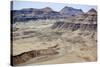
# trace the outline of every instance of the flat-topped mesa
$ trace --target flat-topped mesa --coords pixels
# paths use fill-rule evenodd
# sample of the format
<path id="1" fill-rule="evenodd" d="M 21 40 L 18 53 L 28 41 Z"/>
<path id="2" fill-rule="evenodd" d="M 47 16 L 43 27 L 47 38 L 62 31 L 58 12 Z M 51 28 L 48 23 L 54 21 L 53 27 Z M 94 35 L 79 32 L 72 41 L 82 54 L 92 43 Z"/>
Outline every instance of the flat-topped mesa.
<path id="1" fill-rule="evenodd" d="M 70 23 L 60 22 L 56 22 L 52 27 L 52 29 L 59 28 L 60 29 L 73 30 L 71 31 L 79 30 L 86 31 L 84 30 L 91 31 L 96 31 L 97 29 L 97 24 L 87 24 L 75 23 Z"/>

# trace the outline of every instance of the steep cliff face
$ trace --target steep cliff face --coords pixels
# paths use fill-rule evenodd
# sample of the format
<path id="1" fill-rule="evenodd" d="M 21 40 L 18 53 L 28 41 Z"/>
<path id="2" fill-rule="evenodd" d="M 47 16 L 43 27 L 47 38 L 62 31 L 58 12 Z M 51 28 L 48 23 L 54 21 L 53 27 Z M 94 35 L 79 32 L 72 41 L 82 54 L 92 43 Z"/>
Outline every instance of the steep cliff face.
<path id="1" fill-rule="evenodd" d="M 83 14 L 80 14 L 79 16 L 79 14 L 73 17 L 71 17 L 70 22 L 64 21 L 66 22 L 57 22 L 51 27 L 54 28 L 64 28 L 72 30 L 83 30 L 81 31 L 85 30 L 92 31 L 96 31 L 97 29 L 97 13 L 95 9 L 90 9 L 87 13 Z"/>
<path id="2" fill-rule="evenodd" d="M 86 57 L 90 56 L 91 58 L 93 56 L 94 57 L 94 52 L 90 52 L 96 46 L 94 44 L 97 40 L 97 13 L 95 9 L 92 9 L 85 13 L 83 13 L 83 11 L 79 9 L 75 9 L 70 7 L 66 7 L 59 12 L 53 11 L 51 8 L 47 7 L 46 8 L 38 9 L 31 8 L 27 9 L 17 10 L 12 11 L 13 15 L 12 17 L 14 22 L 18 22 L 13 25 L 12 33 L 12 37 L 13 36 L 11 40 L 13 41 L 13 52 L 11 56 L 12 64 L 12 65 L 16 65 L 24 63 L 30 60 L 31 59 L 35 59 L 38 57 L 43 57 L 41 56 L 47 57 L 55 55 L 64 55 L 65 53 L 68 54 L 70 54 L 66 52 L 72 52 L 71 54 L 71 56 L 73 55 L 72 53 L 74 53 L 75 55 L 75 59 L 80 57 L 80 54 L 82 55 L 84 55 L 84 57 L 87 61 L 88 58 Z M 19 23 L 21 21 L 37 20 L 39 19 L 43 19 L 43 22 L 42 20 L 38 21 L 33 21 L 34 23 Z M 65 59 L 73 58 L 71 57 L 65 56 L 69 58 L 62 58 Z M 49 19 L 45 21 L 47 22 L 46 24 L 44 19 Z M 53 21 L 51 21 L 51 19 L 56 19 Z M 77 58 L 75 53 L 80 53 L 78 54 L 77 54 Z M 92 53 L 93 53 L 93 55 L 91 57 L 91 54 Z M 86 51 L 89 51 L 89 52 L 86 53 Z M 61 18 L 60 19 L 60 20 L 57 19 Z M 82 51 L 82 52 L 80 51 L 81 49 Z M 42 59 L 46 59 L 44 58 L 42 58 Z M 72 59 L 71 63 L 73 61 Z M 88 47 L 90 48 L 86 48 Z M 84 54 L 83 52 L 84 50 Z M 26 49 L 27 48 L 29 49 Z M 90 62 L 90 59 L 89 60 Z"/>
<path id="3" fill-rule="evenodd" d="M 44 19 L 53 19 L 54 17 L 54 19 L 62 17 L 60 13 L 52 10 L 50 7 L 44 7 L 46 8 L 39 9 L 31 8 L 19 10 L 12 10 L 11 12 L 13 19 L 12 17 L 13 22 L 23 22 L 31 20 Z"/>
<path id="4" fill-rule="evenodd" d="M 91 9 L 86 13 L 87 15 L 87 17 L 83 20 L 90 23 L 91 24 L 97 24 L 97 11 L 95 9 Z"/>
<path id="5" fill-rule="evenodd" d="M 74 22 L 78 22 L 86 24 L 97 24 L 97 11 L 94 9 L 90 9 L 89 11 L 84 14 L 78 15 L 74 17 Z"/>
<path id="6" fill-rule="evenodd" d="M 81 9 L 77 9 L 70 7 L 65 7 L 59 12 L 53 10 L 49 7 L 44 7 L 46 8 L 38 9 L 34 8 L 30 8 L 19 10 L 13 10 L 11 11 L 12 15 L 13 19 L 12 17 L 13 22 L 18 22 L 23 21 L 21 22 L 26 21 L 32 20 L 43 19 L 54 19 L 65 18 L 74 16 L 82 14 L 84 14 L 82 10 Z"/>
<path id="7" fill-rule="evenodd" d="M 87 24 L 75 23 L 66 23 L 62 22 L 58 22 L 56 23 L 52 26 L 53 30 L 54 28 L 58 28 L 62 29 L 60 28 L 64 29 L 68 29 L 73 31 L 78 30 L 80 30 L 85 31 L 83 30 L 92 31 L 96 31 L 97 27 L 97 24 Z"/>

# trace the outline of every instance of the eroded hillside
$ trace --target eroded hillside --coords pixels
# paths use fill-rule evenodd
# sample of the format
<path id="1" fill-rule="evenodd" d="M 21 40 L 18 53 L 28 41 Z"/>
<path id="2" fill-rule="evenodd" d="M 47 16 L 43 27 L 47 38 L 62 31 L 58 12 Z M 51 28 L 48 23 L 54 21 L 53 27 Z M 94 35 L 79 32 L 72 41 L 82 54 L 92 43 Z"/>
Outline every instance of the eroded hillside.
<path id="1" fill-rule="evenodd" d="M 41 64 L 46 64 L 63 63 L 81 62 L 82 62 L 96 61 L 97 59 L 97 39 L 97 12 L 93 9 L 91 9 L 91 10 L 84 14 L 83 12 L 81 15 L 73 16 L 70 18 L 62 19 L 62 18 L 58 20 L 54 19 L 46 19 L 32 20 L 24 22 L 17 22 L 13 24 L 12 37 L 13 42 L 12 43 L 13 47 L 12 48 L 12 65 L 24 65 Z M 52 11 L 49 7 L 47 11 Z"/>

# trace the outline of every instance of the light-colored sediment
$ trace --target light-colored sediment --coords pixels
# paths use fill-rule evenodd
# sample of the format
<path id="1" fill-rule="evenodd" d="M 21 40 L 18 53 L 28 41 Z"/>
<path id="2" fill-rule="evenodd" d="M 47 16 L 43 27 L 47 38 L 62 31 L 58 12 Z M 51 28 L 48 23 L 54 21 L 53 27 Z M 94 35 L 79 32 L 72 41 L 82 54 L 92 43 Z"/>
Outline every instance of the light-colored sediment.
<path id="1" fill-rule="evenodd" d="M 16 31 L 12 33 L 17 33 L 20 35 L 12 37 L 16 39 L 13 40 L 13 49 L 12 47 L 13 52 L 12 55 L 15 56 L 20 54 L 24 52 L 28 52 L 33 50 L 37 50 L 46 49 L 53 46 L 58 45 L 58 48 L 60 48 L 54 51 L 60 52 L 58 54 L 54 55 L 45 55 L 33 58 L 29 60 L 28 61 L 18 65 L 29 65 L 46 64 L 51 64 L 66 63 L 83 62 L 96 61 L 97 59 L 97 53 L 96 49 L 97 51 L 96 38 L 96 34 L 94 39 L 93 37 L 92 39 L 92 36 L 94 32 L 82 31 L 79 30 L 75 31 L 71 32 L 73 31 L 62 29 L 63 30 L 59 29 L 55 29 L 53 30 L 49 28 L 54 24 L 50 23 L 35 23 L 35 24 L 31 22 L 29 23 L 24 23 L 26 24 L 21 23 L 17 23 L 14 25 L 13 26 L 17 27 L 15 28 L 20 28 Z M 34 31 L 29 33 L 25 35 L 22 33 L 26 31 Z"/>

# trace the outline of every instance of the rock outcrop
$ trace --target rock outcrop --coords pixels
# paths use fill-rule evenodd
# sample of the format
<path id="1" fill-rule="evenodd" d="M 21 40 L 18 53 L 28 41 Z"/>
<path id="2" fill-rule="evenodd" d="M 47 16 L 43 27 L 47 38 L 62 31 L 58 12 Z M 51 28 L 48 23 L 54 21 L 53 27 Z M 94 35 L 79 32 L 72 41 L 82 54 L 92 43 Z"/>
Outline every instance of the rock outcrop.
<path id="1" fill-rule="evenodd" d="M 53 29 L 58 28 L 62 29 L 60 28 L 65 29 L 75 31 L 76 30 L 80 30 L 85 31 L 83 30 L 92 31 L 97 31 L 97 24 L 87 24 L 75 23 L 67 23 L 61 22 L 57 22 L 52 26 Z"/>
<path id="2" fill-rule="evenodd" d="M 94 9 L 90 9 L 89 11 L 84 14 L 78 15 L 74 17 L 74 22 L 79 22 L 85 24 L 97 24 L 97 11 Z"/>
<path id="3" fill-rule="evenodd" d="M 31 8 L 19 10 L 12 10 L 11 12 L 11 16 L 14 18 L 10 19 L 14 22 L 12 23 L 17 22 L 22 22 L 31 20 L 44 19 L 50 19 L 55 18 L 53 19 L 61 17 L 60 13 L 52 10 L 51 8 L 47 7 L 45 8 L 39 9 Z"/>
<path id="4" fill-rule="evenodd" d="M 62 15 L 67 16 L 74 16 L 82 14 L 84 14 L 84 12 L 80 9 L 76 9 L 71 7 L 67 7 L 67 6 L 63 8 L 60 12 Z"/>
<path id="5" fill-rule="evenodd" d="M 33 58 L 39 57 L 47 55 L 55 55 L 59 53 L 57 50 L 58 50 L 58 45 L 54 45 L 56 46 L 48 47 L 47 49 L 35 50 L 30 51 L 21 53 L 21 54 L 13 56 L 12 54 L 11 58 L 12 62 L 11 63 L 13 66 L 16 65 L 23 63 Z"/>
<path id="6" fill-rule="evenodd" d="M 22 22 L 31 20 L 44 19 L 55 19 L 64 18 L 71 17 L 77 15 L 85 13 L 80 9 L 76 9 L 71 7 L 65 7 L 59 12 L 53 10 L 49 7 L 44 7 L 46 8 L 39 9 L 31 8 L 19 10 L 13 10 L 11 11 L 11 15 L 13 18 L 12 19 L 13 23 L 16 22 Z"/>
<path id="7" fill-rule="evenodd" d="M 74 32 L 78 32 L 80 36 L 81 35 L 81 36 L 87 36 L 87 38 L 93 39 L 94 41 L 97 41 L 97 15 L 96 15 L 96 12 L 93 13 L 91 14 L 90 12 L 89 14 L 78 15 L 77 17 L 73 17 L 71 18 L 70 22 L 64 21 L 61 22 L 61 21 L 57 22 L 52 25 L 52 27 L 51 27 L 52 29 L 58 29 L 58 30 L 66 30 L 66 31 L 72 31 L 73 32 L 74 31 Z M 90 16 L 91 16 L 91 17 Z M 80 32 L 80 33 L 79 32 Z"/>
<path id="8" fill-rule="evenodd" d="M 73 17 L 71 17 L 70 22 L 64 21 L 66 22 L 57 22 L 51 27 L 54 28 L 63 28 L 68 29 L 73 31 L 76 30 L 80 30 L 85 31 L 83 30 L 93 31 L 97 31 L 97 13 L 95 9 L 90 9 L 87 13 L 83 14 L 79 14 Z M 72 9 L 72 8 L 71 7 L 71 9 Z"/>
<path id="9" fill-rule="evenodd" d="M 97 11 L 95 9 L 91 9 L 86 13 L 87 17 L 83 20 L 86 22 L 89 22 L 91 24 L 97 24 Z"/>

